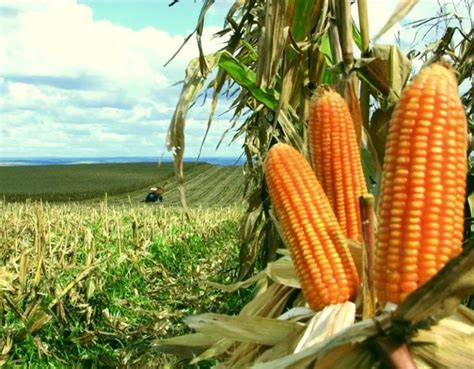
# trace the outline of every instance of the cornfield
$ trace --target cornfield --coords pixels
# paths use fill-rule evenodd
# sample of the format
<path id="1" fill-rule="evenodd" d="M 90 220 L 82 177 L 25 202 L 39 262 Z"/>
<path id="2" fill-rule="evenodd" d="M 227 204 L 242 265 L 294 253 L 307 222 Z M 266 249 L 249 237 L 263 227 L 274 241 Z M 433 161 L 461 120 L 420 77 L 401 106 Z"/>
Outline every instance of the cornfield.
<path id="1" fill-rule="evenodd" d="M 134 365 L 142 367 L 149 366 L 178 365 L 176 360 L 153 351 L 153 340 L 188 331 L 181 320 L 184 315 L 212 310 L 235 314 L 246 299 L 246 293 L 236 293 L 231 297 L 208 286 L 206 280 L 224 283 L 232 281 L 238 264 L 237 241 L 237 222 L 243 211 L 240 207 L 212 208 L 194 208 L 190 213 L 190 222 L 184 222 L 180 209 L 159 206 L 68 203 L 64 204 L 0 202 L 0 354 L 0 367 L 84 367 L 91 366 L 112 367 Z"/>

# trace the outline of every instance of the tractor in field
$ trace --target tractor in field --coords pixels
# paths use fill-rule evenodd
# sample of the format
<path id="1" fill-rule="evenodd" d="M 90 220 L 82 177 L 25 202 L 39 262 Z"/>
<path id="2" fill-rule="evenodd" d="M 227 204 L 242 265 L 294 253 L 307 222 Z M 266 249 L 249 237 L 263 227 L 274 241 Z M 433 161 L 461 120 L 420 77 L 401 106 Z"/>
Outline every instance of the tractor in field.
<path id="1" fill-rule="evenodd" d="M 160 203 L 163 202 L 163 196 L 164 190 L 163 188 L 158 186 L 159 187 L 152 187 L 149 189 L 149 193 L 147 195 L 145 199 L 145 202 L 149 203 L 150 202 L 156 203 L 158 200 Z"/>

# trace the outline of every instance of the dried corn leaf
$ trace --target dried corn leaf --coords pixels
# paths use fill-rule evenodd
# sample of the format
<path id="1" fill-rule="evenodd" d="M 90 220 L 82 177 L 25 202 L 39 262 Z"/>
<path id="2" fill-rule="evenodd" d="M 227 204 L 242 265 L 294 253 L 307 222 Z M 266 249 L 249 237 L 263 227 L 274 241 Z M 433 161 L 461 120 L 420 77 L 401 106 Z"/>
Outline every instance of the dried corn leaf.
<path id="1" fill-rule="evenodd" d="M 221 289 L 227 292 L 233 292 L 239 289 L 248 287 L 267 276 L 275 282 L 285 286 L 296 288 L 300 288 L 300 284 L 295 270 L 291 260 L 289 257 L 284 257 L 268 264 L 265 270 L 246 280 L 245 281 L 237 282 L 231 285 L 225 285 L 213 282 L 207 282 L 210 286 Z"/>
<path id="2" fill-rule="evenodd" d="M 307 60 L 308 66 L 308 80 L 313 81 L 318 84 L 325 84 L 331 77 L 331 75 L 328 76 L 327 61 L 327 56 L 321 51 L 320 47 L 316 45 L 312 45 L 309 51 Z"/>
<path id="3" fill-rule="evenodd" d="M 377 323 L 373 320 L 359 322 L 333 336 L 327 338 L 323 341 L 315 344 L 307 348 L 300 352 L 274 360 L 263 363 L 257 363 L 251 367 L 254 369 L 273 369 L 296 368 L 301 368 L 306 366 L 335 349 L 343 345 L 364 342 L 367 338 L 375 336 L 379 331 L 379 326 L 386 326 L 390 318 L 384 317 L 377 320 Z"/>
<path id="4" fill-rule="evenodd" d="M 20 289 L 19 294 L 22 294 L 26 289 L 27 284 L 27 280 L 29 265 L 29 257 L 28 252 L 25 251 L 21 256 L 20 259 L 19 281 L 20 285 Z"/>
<path id="5" fill-rule="evenodd" d="M 289 112 L 285 112 L 281 110 L 278 116 L 278 121 L 283 132 L 287 142 L 294 147 L 308 159 L 309 157 L 309 151 L 307 145 L 304 145 L 304 143 L 300 133 L 296 129 L 293 123 L 292 119 L 290 119 Z M 293 114 L 294 118 L 297 115 Z M 287 108 L 290 110 L 290 107 Z"/>
<path id="6" fill-rule="evenodd" d="M 469 309 L 462 305 L 460 305 L 453 315 L 451 315 L 447 318 L 443 319 L 439 321 L 437 326 L 441 326 L 455 329 L 463 333 L 474 337 L 474 311 Z"/>
<path id="7" fill-rule="evenodd" d="M 269 278 L 270 278 L 274 281 L 283 285 L 295 288 L 300 288 L 300 283 L 293 264 L 290 258 L 286 257 L 283 257 L 274 262 L 269 263 L 265 271 Z"/>
<path id="8" fill-rule="evenodd" d="M 392 108 L 387 111 L 381 109 L 377 109 L 373 114 L 371 119 L 369 131 L 372 141 L 374 147 L 381 166 L 383 165 L 385 152 L 385 146 L 389 128 L 389 123 L 393 112 Z"/>
<path id="9" fill-rule="evenodd" d="M 13 283 L 18 277 L 16 274 L 11 272 L 7 270 L 7 268 L 2 266 L 1 268 L 0 266 L 0 291 L 7 291 L 14 292 L 15 288 L 13 287 Z"/>
<path id="10" fill-rule="evenodd" d="M 281 224 L 278 219 L 272 207 L 269 211 L 269 215 L 271 220 L 275 226 L 275 228 L 281 240 L 286 243 L 284 233 Z M 284 249 L 287 250 L 289 256 L 289 251 L 288 249 Z M 277 249 L 277 253 L 279 252 Z"/>
<path id="11" fill-rule="evenodd" d="M 5 364 L 6 364 L 9 359 L 9 354 L 13 346 L 13 340 L 11 336 L 5 336 L 0 339 L 1 350 L 0 355 L 0 367 L 1 367 Z"/>
<path id="12" fill-rule="evenodd" d="M 250 302 L 241 310 L 240 315 L 244 316 L 249 315 L 269 317 L 275 317 L 279 315 L 285 306 L 292 289 L 275 283 L 266 289 L 266 283 L 259 291 L 254 299 Z M 227 338 L 223 338 L 214 344 L 192 362 L 196 362 L 213 357 L 215 357 L 228 350 L 235 342 L 235 340 Z M 238 353 L 242 350 L 241 346 L 238 347 Z M 265 273 L 261 272 L 266 281 Z"/>
<path id="13" fill-rule="evenodd" d="M 361 156 L 363 169 L 369 193 L 371 193 L 376 198 L 376 203 L 379 196 L 382 168 L 378 159 L 376 150 L 371 137 L 368 133 L 364 126 L 362 130 L 361 144 Z"/>
<path id="14" fill-rule="evenodd" d="M 411 350 L 419 362 L 425 363 L 427 367 L 436 368 L 468 368 L 472 367 L 474 356 L 474 325 L 464 323 L 451 318 L 447 318 L 440 321 L 438 325 L 434 326 L 427 330 L 420 330 L 416 336 L 412 338 Z"/>
<path id="15" fill-rule="evenodd" d="M 345 87 L 345 99 L 348 105 L 349 110 L 353 121 L 356 134 L 357 141 L 360 146 L 361 141 L 362 119 L 362 115 L 361 108 L 357 92 L 358 80 L 354 73 L 347 81 Z"/>
<path id="16" fill-rule="evenodd" d="M 349 250 L 356 266 L 359 275 L 362 275 L 362 249 L 360 243 L 357 242 L 350 239 L 347 239 L 348 245 Z"/>
<path id="17" fill-rule="evenodd" d="M 387 101 L 389 106 L 394 106 L 398 101 L 401 95 L 401 93 L 407 82 L 412 69 L 411 61 L 407 57 L 402 51 L 399 47 L 392 45 L 389 48 L 388 60 L 389 74 L 389 78 L 390 92 Z"/>
<path id="18" fill-rule="evenodd" d="M 206 130 L 201 143 L 196 161 L 198 161 L 201 156 L 202 150 L 206 141 L 211 126 L 214 119 L 215 114 L 220 94 L 226 80 L 226 73 L 224 69 L 219 69 L 216 78 L 211 82 L 213 89 L 213 95 L 211 103 L 209 116 L 207 125 Z M 225 135 L 227 131 L 222 134 L 222 135 L 217 145 L 216 149 L 218 148 L 223 140 Z"/>
<path id="19" fill-rule="evenodd" d="M 265 270 L 250 278 L 244 281 L 238 282 L 231 285 L 225 285 L 213 282 L 207 282 L 207 284 L 215 288 L 219 288 L 227 292 L 233 292 L 241 288 L 246 288 L 268 276 L 273 281 L 280 285 L 296 288 L 300 288 L 299 280 L 293 264 L 287 252 L 289 250 L 279 249 L 278 253 L 285 252 L 286 256 L 268 264 Z M 348 246 L 354 260 L 359 273 L 362 273 L 362 257 L 360 244 L 352 240 L 348 240 Z"/>
<path id="20" fill-rule="evenodd" d="M 290 257 L 290 251 L 288 249 L 284 248 L 281 248 L 277 250 L 277 254 L 288 257 Z"/>
<path id="21" fill-rule="evenodd" d="M 267 263 L 275 261 L 278 257 L 277 250 L 282 247 L 283 242 L 279 236 L 278 231 L 274 223 L 270 219 L 266 218 L 264 224 L 262 231 L 262 240 L 263 238 L 262 246 L 260 250 L 261 260 Z"/>
<path id="22" fill-rule="evenodd" d="M 207 334 L 196 333 L 165 339 L 160 339 L 152 342 L 152 348 L 160 352 L 169 353 L 184 358 L 189 358 L 198 355 L 221 339 L 218 337 Z"/>
<path id="23" fill-rule="evenodd" d="M 272 347 L 268 349 L 264 352 L 256 359 L 254 363 L 263 363 L 268 361 L 272 361 L 285 356 L 292 354 L 297 344 L 300 340 L 303 332 L 296 332 L 292 335 L 287 337 L 287 339 Z"/>
<path id="24" fill-rule="evenodd" d="M 266 277 L 266 275 L 265 271 L 261 271 L 263 272 L 260 272 L 254 276 L 244 281 L 237 282 L 231 285 L 226 285 L 213 282 L 210 281 L 206 282 L 209 286 L 220 289 L 226 292 L 234 292 L 239 289 L 242 288 L 246 288 L 254 284 L 258 281 Z"/>
<path id="25" fill-rule="evenodd" d="M 453 320 L 459 321 L 468 324 L 474 325 L 474 311 L 466 307 L 467 306 L 460 305 L 457 310 L 455 314 L 450 317 Z"/>
<path id="26" fill-rule="evenodd" d="M 241 232 L 240 237 L 243 242 L 249 242 L 255 234 L 259 224 L 263 215 L 263 207 L 260 198 L 256 198 L 250 205 L 253 205 L 252 210 L 246 213 L 245 221 L 242 226 L 240 232 Z"/>
<path id="27" fill-rule="evenodd" d="M 400 0 L 397 5 L 397 6 L 391 16 L 387 22 L 378 33 L 374 39 L 376 40 L 384 34 L 393 26 L 406 16 L 410 11 L 416 4 L 419 0 Z"/>
<path id="28" fill-rule="evenodd" d="M 287 14 L 288 0 L 266 0 L 264 23 L 261 33 L 258 54 L 259 56 L 257 65 L 256 80 L 257 87 L 264 88 L 274 87 L 276 81 L 277 71 L 282 60 L 282 56 L 287 42 L 289 28 L 288 26 L 288 18 Z"/>
<path id="29" fill-rule="evenodd" d="M 201 361 L 217 357 L 226 352 L 234 345 L 235 341 L 231 339 L 225 338 L 221 338 L 210 347 L 192 360 L 190 364 L 195 364 Z"/>
<path id="30" fill-rule="evenodd" d="M 391 45 L 375 45 L 371 51 L 373 57 L 366 63 L 362 64 L 359 68 L 359 77 L 365 81 L 372 89 L 374 94 L 379 93 L 383 95 L 386 100 L 388 107 L 392 106 L 397 102 L 402 90 L 408 79 L 411 69 L 411 62 L 397 46 Z"/>
<path id="31" fill-rule="evenodd" d="M 52 316 L 43 312 L 40 312 L 37 314 L 27 322 L 27 329 L 30 334 L 32 334 L 38 331 L 46 324 L 51 320 Z"/>
<path id="32" fill-rule="evenodd" d="M 474 191 L 467 196 L 467 200 L 469 208 L 469 213 L 471 218 L 472 218 L 468 224 L 468 230 L 472 236 L 473 233 L 474 235 L 474 220 L 473 222 L 474 216 Z M 470 187 L 468 184 L 468 187 L 467 191 L 469 191 L 472 189 L 468 188 Z"/>
<path id="33" fill-rule="evenodd" d="M 294 93 L 299 90 L 294 86 L 299 86 L 299 84 L 295 83 L 295 78 L 297 78 L 297 75 L 295 75 L 296 69 L 297 64 L 301 63 L 300 59 L 294 61 L 291 65 L 285 65 L 281 68 L 284 69 L 284 75 L 280 92 L 280 96 L 278 108 L 277 112 L 283 108 L 283 107 L 287 107 Z"/>
<path id="34" fill-rule="evenodd" d="M 250 275 L 254 268 L 257 256 L 257 250 L 259 243 L 260 245 L 259 238 L 255 236 L 262 233 L 261 232 L 263 220 L 263 208 L 260 196 L 251 196 L 248 200 L 248 209 L 244 216 L 241 218 L 240 233 L 241 246 L 239 254 L 239 273 L 237 279 L 240 281 Z"/>
<path id="35" fill-rule="evenodd" d="M 185 145 L 184 131 L 185 127 L 186 117 L 192 103 L 203 86 L 207 75 L 202 75 L 200 67 L 200 61 L 199 58 L 191 61 L 188 65 L 182 90 L 172 118 L 170 124 L 167 137 L 167 146 L 168 150 L 173 150 L 175 171 L 181 203 L 186 214 L 188 210 L 185 196 L 184 183 L 183 160 Z M 207 69 L 209 72 L 217 64 L 220 54 L 216 53 L 206 57 Z"/>
<path id="36" fill-rule="evenodd" d="M 226 368 L 230 369 L 237 368 L 248 368 L 255 360 L 261 352 L 262 346 L 244 342 L 239 344 L 229 360 L 219 368 Z"/>
<path id="37" fill-rule="evenodd" d="M 291 293 L 295 289 L 275 283 L 268 287 L 265 291 L 257 295 L 255 298 L 242 308 L 240 315 L 250 315 L 268 317 L 276 317 L 280 315 L 286 304 Z"/>
<path id="38" fill-rule="evenodd" d="M 394 313 L 397 318 L 415 323 L 427 319 L 435 322 L 452 314 L 456 310 L 463 299 L 474 294 L 474 242 L 466 246 L 461 254 L 450 261 L 430 280 L 419 288 L 410 294 Z"/>
<path id="39" fill-rule="evenodd" d="M 303 336 L 296 347 L 294 352 L 297 353 L 310 346 L 322 341 L 327 338 L 354 324 L 355 316 L 355 304 L 351 302 L 345 302 L 347 303 L 329 305 L 315 315 L 308 323 Z"/>
<path id="40" fill-rule="evenodd" d="M 266 345 L 274 345 L 285 339 L 289 335 L 303 330 L 303 326 L 293 322 L 254 316 L 229 316 L 209 313 L 185 318 L 186 324 L 200 333 L 223 337 L 242 342 L 265 344 Z"/>
<path id="41" fill-rule="evenodd" d="M 313 310 L 306 307 L 294 307 L 277 318 L 280 320 L 290 320 L 295 321 L 304 320 L 312 317 L 316 314 Z"/>
<path id="42" fill-rule="evenodd" d="M 216 0 L 205 0 L 200 12 L 196 28 L 196 39 L 199 51 L 199 61 L 201 73 L 203 75 L 207 75 L 209 71 L 209 67 L 207 63 L 206 57 L 205 57 L 202 45 L 202 33 L 203 35 L 205 17 L 206 13 L 214 3 Z"/>
<path id="43" fill-rule="evenodd" d="M 49 309 L 53 308 L 59 302 L 60 302 L 63 297 L 73 289 L 76 285 L 90 274 L 97 266 L 98 265 L 93 265 L 86 268 L 80 273 L 77 275 L 75 279 L 68 284 L 63 290 L 59 292 L 54 300 L 49 303 L 48 307 Z"/>
<path id="44" fill-rule="evenodd" d="M 316 361 L 313 369 L 332 369 L 336 368 L 341 369 L 363 369 L 372 368 L 374 364 L 374 360 L 371 353 L 367 348 L 360 344 L 353 344 L 349 343 L 338 347 L 332 350 L 326 355 Z"/>
<path id="45" fill-rule="evenodd" d="M 202 33 L 203 33 L 205 17 L 206 13 L 216 0 L 205 0 L 200 12 L 196 27 L 183 41 L 181 45 L 164 65 L 166 67 L 177 55 L 183 48 L 192 36 L 192 35 L 196 33 L 196 39 L 199 51 L 199 55 L 198 59 L 200 65 L 201 73 L 207 74 L 209 70 L 207 68 L 206 58 L 203 52 L 202 43 Z"/>
<path id="46" fill-rule="evenodd" d="M 70 338 L 72 342 L 82 346 L 86 345 L 92 341 L 96 338 L 96 334 L 94 332 L 88 331 L 86 331 L 82 333 L 75 336 L 73 336 Z"/>

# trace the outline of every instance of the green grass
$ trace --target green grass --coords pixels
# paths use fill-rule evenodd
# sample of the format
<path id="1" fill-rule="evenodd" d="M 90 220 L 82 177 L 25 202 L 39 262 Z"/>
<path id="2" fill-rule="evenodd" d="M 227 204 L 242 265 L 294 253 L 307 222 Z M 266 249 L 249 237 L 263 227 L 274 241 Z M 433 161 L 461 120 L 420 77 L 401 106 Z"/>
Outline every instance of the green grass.
<path id="1" fill-rule="evenodd" d="M 107 192 L 109 202 L 118 204 L 143 202 L 149 187 L 157 185 L 163 187 L 165 191 L 164 195 L 165 205 L 175 206 L 180 204 L 178 192 L 172 163 L 153 164 L 147 163 L 128 163 L 126 164 L 96 164 L 72 165 L 0 167 L 0 196 L 7 201 L 23 201 L 27 199 L 55 202 L 69 201 L 102 200 Z M 242 168 L 235 166 L 221 166 L 202 163 L 186 163 L 185 168 L 185 184 L 189 206 L 220 206 L 240 202 L 242 195 L 242 185 L 243 181 Z"/>
<path id="2" fill-rule="evenodd" d="M 98 204 L 88 203 L 76 204 L 0 203 L 0 338 L 0 348 L 4 347 L 4 356 L 0 356 L 0 366 L 3 359 L 7 368 L 136 367 L 189 367 L 174 358 L 154 351 L 152 343 L 154 339 L 182 334 L 189 331 L 180 319 L 187 315 L 204 312 L 214 312 L 237 314 L 249 297 L 250 291 L 246 290 L 229 294 L 206 286 L 206 279 L 228 284 L 233 279 L 238 263 L 238 222 L 242 212 L 241 207 L 211 208 L 191 208 L 191 222 L 185 222 L 180 209 L 159 206 Z M 208 367 L 207 362 L 198 367 Z"/>

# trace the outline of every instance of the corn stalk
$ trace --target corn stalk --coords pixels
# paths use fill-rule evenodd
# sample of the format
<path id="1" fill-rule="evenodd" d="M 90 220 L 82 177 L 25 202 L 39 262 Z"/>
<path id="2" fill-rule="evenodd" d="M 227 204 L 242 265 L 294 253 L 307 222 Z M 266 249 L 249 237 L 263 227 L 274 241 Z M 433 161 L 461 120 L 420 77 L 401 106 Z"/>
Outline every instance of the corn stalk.
<path id="1" fill-rule="evenodd" d="M 200 81 L 191 94 L 184 88 L 171 124 L 168 147 L 175 150 L 176 170 L 183 205 L 186 205 L 183 183 L 182 161 L 184 146 L 184 133 L 185 117 L 191 103 L 204 88 L 204 81 L 213 69 L 217 70 L 215 76 L 206 86 L 212 91 L 211 109 L 207 129 L 210 129 L 219 99 L 223 96 L 230 100 L 233 113 L 229 130 L 236 130 L 233 139 L 244 137 L 243 151 L 246 161 L 244 166 L 247 209 L 241 221 L 241 244 L 239 281 L 251 274 L 258 261 L 262 266 L 276 258 L 276 250 L 283 244 L 269 210 L 269 198 L 264 179 L 263 161 L 270 147 L 278 142 L 288 143 L 308 157 L 307 144 L 307 101 L 316 87 L 325 84 L 335 85 L 348 101 L 352 116 L 358 118 L 361 132 L 361 154 L 365 176 L 370 190 L 377 202 L 384 149 L 390 115 L 412 71 L 411 59 L 415 54 L 428 62 L 448 55 L 458 75 L 460 83 L 471 78 L 473 41 L 472 31 L 467 35 L 458 29 L 452 32 L 461 34 L 461 42 L 453 46 L 447 29 L 447 34 L 435 48 L 421 52 L 413 51 L 408 57 L 397 45 L 382 45 L 369 41 L 369 26 L 366 0 L 357 0 L 357 8 L 348 0 L 237 0 L 230 8 L 222 31 L 217 34 L 229 37 L 226 45 L 214 55 L 201 55 L 193 62 L 195 73 L 187 76 L 185 86 Z M 380 31 L 379 35 L 406 15 L 417 1 L 402 1 L 385 28 Z M 214 1 L 205 1 L 195 34 L 200 35 L 206 12 Z M 472 102 L 472 92 L 462 97 L 466 107 Z M 360 20 L 359 27 L 353 22 L 352 13 L 358 11 Z M 354 58 L 354 49 L 359 49 L 361 57 Z M 469 118 L 472 124 L 472 106 Z M 360 98 L 356 95 L 360 87 Z"/>

